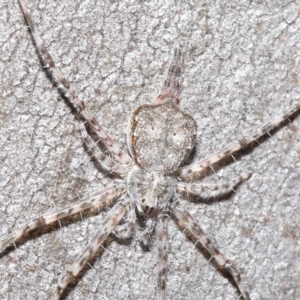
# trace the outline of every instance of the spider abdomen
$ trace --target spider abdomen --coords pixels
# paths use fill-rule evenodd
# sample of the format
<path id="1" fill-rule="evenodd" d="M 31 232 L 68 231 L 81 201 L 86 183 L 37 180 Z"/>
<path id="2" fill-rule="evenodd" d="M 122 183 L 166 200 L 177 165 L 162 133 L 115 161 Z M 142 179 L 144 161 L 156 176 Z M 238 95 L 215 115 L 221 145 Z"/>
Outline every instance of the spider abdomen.
<path id="1" fill-rule="evenodd" d="M 183 163 L 190 153 L 194 146 L 196 137 L 196 124 L 193 118 L 189 115 L 183 112 L 175 105 L 171 99 L 167 99 L 164 103 L 155 105 L 143 105 L 136 108 L 133 112 L 131 117 L 129 127 L 128 146 L 134 160 L 138 165 L 147 170 L 160 172 L 164 174 L 170 174 L 177 170 L 179 166 Z"/>

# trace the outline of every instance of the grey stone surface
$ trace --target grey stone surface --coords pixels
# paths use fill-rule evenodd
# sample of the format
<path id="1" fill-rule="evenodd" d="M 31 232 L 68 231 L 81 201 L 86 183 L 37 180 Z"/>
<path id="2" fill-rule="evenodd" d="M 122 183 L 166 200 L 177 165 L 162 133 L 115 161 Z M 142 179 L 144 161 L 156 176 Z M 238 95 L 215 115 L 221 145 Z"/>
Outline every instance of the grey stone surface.
<path id="1" fill-rule="evenodd" d="M 255 129 L 299 101 L 300 43 L 299 1 L 124 1 L 64 1 L 27 0 L 33 19 L 55 61 L 104 127 L 116 134 L 123 143 L 127 117 L 135 106 L 152 101 L 159 91 L 174 47 L 182 44 L 185 57 L 181 106 L 194 116 L 198 125 L 198 142 L 194 159 L 202 158 Z M 109 180 L 97 172 L 83 149 L 77 122 L 41 68 L 17 1 L 1 0 L 0 8 L 0 238 L 5 238 L 8 233 L 45 212 L 54 211 L 71 203 L 79 196 L 87 195 L 100 188 L 109 184 Z M 229 179 L 244 171 L 253 172 L 252 178 L 229 199 L 211 205 L 184 203 L 223 253 L 238 265 L 252 300 L 265 299 L 279 299 L 292 300 L 300 298 L 300 194 L 300 116 L 294 121 L 232 164 L 228 165 L 206 180 Z M 58 279 L 100 226 L 104 213 L 70 225 L 28 241 L 0 259 L 0 299 L 51 299 Z M 93 269 L 87 271 L 66 299 L 154 299 L 156 279 L 156 247 L 145 254 L 134 240 L 129 246 L 113 243 L 95 262 Z M 210 265 L 202 255 L 171 222 L 168 288 L 168 299 L 239 299 L 236 289 Z"/>

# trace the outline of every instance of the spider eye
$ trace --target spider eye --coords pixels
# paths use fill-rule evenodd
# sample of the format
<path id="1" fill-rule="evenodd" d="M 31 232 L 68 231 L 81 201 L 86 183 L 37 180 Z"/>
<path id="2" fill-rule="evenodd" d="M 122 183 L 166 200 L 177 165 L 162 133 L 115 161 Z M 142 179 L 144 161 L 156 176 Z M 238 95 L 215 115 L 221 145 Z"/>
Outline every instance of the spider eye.
<path id="1" fill-rule="evenodd" d="M 144 213 L 151 214 L 153 213 L 154 209 L 155 208 L 148 205 L 142 205 L 142 210 L 143 208 Z"/>

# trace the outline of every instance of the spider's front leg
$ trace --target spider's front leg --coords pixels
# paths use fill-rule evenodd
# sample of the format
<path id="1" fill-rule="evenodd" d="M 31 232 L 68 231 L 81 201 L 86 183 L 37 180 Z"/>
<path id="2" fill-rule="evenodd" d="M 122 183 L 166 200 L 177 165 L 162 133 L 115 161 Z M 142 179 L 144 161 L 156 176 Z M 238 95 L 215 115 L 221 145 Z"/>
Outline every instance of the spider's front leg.
<path id="1" fill-rule="evenodd" d="M 194 240 L 201 244 L 202 247 L 210 254 L 217 264 L 221 269 L 227 271 L 231 275 L 235 282 L 244 300 L 250 300 L 249 296 L 244 287 L 241 280 L 239 271 L 232 263 L 228 261 L 220 251 L 212 245 L 211 241 L 207 238 L 205 234 L 202 230 L 196 223 L 193 218 L 186 210 L 179 206 L 177 202 L 176 202 L 171 205 L 171 209 L 172 215 L 180 229 L 184 232 L 190 237 Z"/>
<path id="2" fill-rule="evenodd" d="M 61 279 L 58 284 L 57 289 L 57 299 L 59 300 L 64 293 L 69 284 L 74 283 L 79 275 L 89 262 L 97 253 L 99 249 L 107 239 L 110 234 L 111 234 L 122 219 L 130 206 L 130 203 L 126 201 L 117 203 L 113 209 L 109 211 L 109 212 L 103 223 L 100 227 L 101 229 L 94 237 L 86 247 L 70 268 Z"/>
<path id="3" fill-rule="evenodd" d="M 118 198 L 124 193 L 124 186 L 120 186 L 119 188 L 109 188 L 102 190 L 90 197 L 86 200 L 78 204 L 70 206 L 56 213 L 46 214 L 29 222 L 29 223 L 16 231 L 0 243 L 0 251 L 2 251 L 6 248 L 12 245 L 15 245 L 15 242 L 21 239 L 26 236 L 31 232 L 35 230 L 46 226 L 55 222 L 60 222 L 61 219 L 80 213 L 85 210 L 91 209 L 95 208 L 100 209 L 113 205 Z"/>
<path id="4" fill-rule="evenodd" d="M 165 300 L 167 299 L 166 294 L 166 289 L 167 269 L 168 247 L 169 246 L 168 233 L 168 226 L 169 216 L 170 215 L 164 215 L 166 214 L 160 216 L 157 223 L 158 241 L 158 273 L 157 296 L 157 300 Z"/>
<path id="5" fill-rule="evenodd" d="M 198 177 L 202 175 L 208 167 L 211 167 L 223 159 L 242 149 L 246 147 L 253 142 L 258 140 L 265 135 L 270 133 L 275 130 L 281 125 L 300 112 L 300 104 L 296 104 L 283 114 L 272 121 L 264 125 L 260 128 L 242 139 L 242 140 L 235 142 L 221 150 L 210 156 L 205 158 L 201 161 L 195 162 L 189 165 L 181 167 L 178 171 L 180 177 L 186 180 L 191 180 Z"/>

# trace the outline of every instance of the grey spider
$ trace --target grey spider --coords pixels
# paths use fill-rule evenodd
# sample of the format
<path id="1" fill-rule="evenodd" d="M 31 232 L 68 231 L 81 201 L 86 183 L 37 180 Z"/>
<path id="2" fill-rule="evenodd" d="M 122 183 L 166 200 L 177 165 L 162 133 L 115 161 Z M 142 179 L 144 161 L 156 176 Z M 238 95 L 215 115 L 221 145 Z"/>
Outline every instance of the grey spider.
<path id="1" fill-rule="evenodd" d="M 81 127 L 82 136 L 87 149 L 106 172 L 115 174 L 119 178 L 118 185 L 104 189 L 80 203 L 64 209 L 57 213 L 47 214 L 33 220 L 0 243 L 0 251 L 12 246 L 38 228 L 47 226 L 88 209 L 101 209 L 112 206 L 98 232 L 59 281 L 56 291 L 56 298 L 59 299 L 65 294 L 69 284 L 74 283 L 111 234 L 125 239 L 131 236 L 138 219 L 141 226 L 139 238 L 143 246 L 149 247 L 154 233 L 158 234 L 158 264 L 157 299 L 161 300 L 166 299 L 166 288 L 168 245 L 168 222 L 171 217 L 190 239 L 200 244 L 211 257 L 219 268 L 233 278 L 241 296 L 245 299 L 250 299 L 241 281 L 239 270 L 216 249 L 188 212 L 180 206 L 179 199 L 182 194 L 195 196 L 199 199 L 215 199 L 229 194 L 240 184 L 249 178 L 250 174 L 244 173 L 226 184 L 215 186 L 201 185 L 193 180 L 199 179 L 206 171 L 222 160 L 274 130 L 300 111 L 299 103 L 285 113 L 239 141 L 204 159 L 188 165 L 183 165 L 194 147 L 196 138 L 196 124 L 193 118 L 179 109 L 179 76 L 181 71 L 182 57 L 180 49 L 175 49 L 168 74 L 160 94 L 151 105 L 141 105 L 133 111 L 129 121 L 127 140 L 129 154 L 120 148 L 116 140 L 108 135 L 102 128 L 90 111 L 80 99 L 56 66 L 36 30 L 24 0 L 19 0 L 23 13 L 31 31 L 35 45 L 44 65 L 65 98 L 77 108 L 75 115 L 82 122 Z"/>

